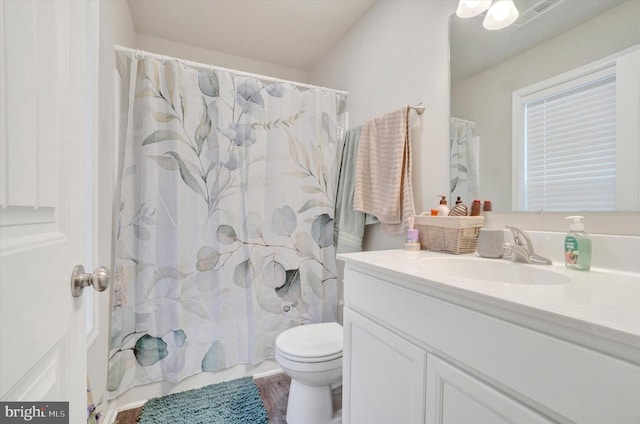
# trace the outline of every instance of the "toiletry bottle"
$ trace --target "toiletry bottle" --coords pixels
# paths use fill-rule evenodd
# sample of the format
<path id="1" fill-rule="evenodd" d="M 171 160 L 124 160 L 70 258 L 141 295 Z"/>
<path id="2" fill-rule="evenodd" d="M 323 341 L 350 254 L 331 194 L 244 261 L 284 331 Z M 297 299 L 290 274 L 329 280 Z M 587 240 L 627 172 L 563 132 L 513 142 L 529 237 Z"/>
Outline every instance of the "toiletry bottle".
<path id="1" fill-rule="evenodd" d="M 474 200 L 472 204 L 470 215 L 471 216 L 479 216 L 481 212 L 481 204 L 480 200 Z"/>
<path id="2" fill-rule="evenodd" d="M 447 205 L 446 195 L 439 195 L 439 197 L 441 197 L 438 208 L 438 216 L 448 216 L 450 211 L 450 210 Z"/>
<path id="3" fill-rule="evenodd" d="M 581 222 L 582 216 L 569 216 L 565 218 L 574 220 L 570 225 L 570 232 L 566 235 L 564 244 L 565 260 L 566 267 L 570 269 L 585 270 L 589 270 L 591 261 L 591 239 L 584 229 L 584 224 Z"/>
<path id="4" fill-rule="evenodd" d="M 419 251 L 421 247 L 419 241 L 419 237 L 418 230 L 414 228 L 415 217 L 412 216 L 408 218 L 409 228 L 407 231 L 407 236 L 405 244 L 405 250 L 410 251 Z"/>
<path id="5" fill-rule="evenodd" d="M 456 205 L 450 210 L 449 215 L 450 216 L 466 216 L 468 213 L 467 207 L 464 203 L 456 201 Z M 458 199 L 460 199 L 459 196 Z"/>

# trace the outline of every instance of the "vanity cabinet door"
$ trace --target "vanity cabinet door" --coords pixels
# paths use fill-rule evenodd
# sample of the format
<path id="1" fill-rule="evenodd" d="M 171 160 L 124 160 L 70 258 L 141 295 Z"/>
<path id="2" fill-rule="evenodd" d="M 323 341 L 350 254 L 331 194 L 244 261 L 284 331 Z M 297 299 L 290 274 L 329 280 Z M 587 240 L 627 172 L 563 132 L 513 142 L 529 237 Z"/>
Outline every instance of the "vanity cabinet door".
<path id="1" fill-rule="evenodd" d="M 351 309 L 346 306 L 344 314 L 345 343 L 343 353 L 343 423 L 348 424 L 382 424 L 397 423 L 408 424 L 424 422 L 425 404 L 426 352 L 418 347 Z"/>
<path id="2" fill-rule="evenodd" d="M 427 424 L 505 424 L 510 423 L 527 424 L 534 423 L 539 424 L 552 422 L 512 398 L 461 370 L 429 353 L 428 358 L 427 385 Z"/>

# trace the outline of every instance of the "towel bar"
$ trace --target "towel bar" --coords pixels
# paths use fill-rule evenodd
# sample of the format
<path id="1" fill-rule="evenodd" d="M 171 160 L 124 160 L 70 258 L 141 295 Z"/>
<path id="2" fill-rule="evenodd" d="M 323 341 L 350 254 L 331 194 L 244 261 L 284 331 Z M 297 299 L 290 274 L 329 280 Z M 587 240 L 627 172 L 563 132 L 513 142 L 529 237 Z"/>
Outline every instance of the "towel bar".
<path id="1" fill-rule="evenodd" d="M 415 110 L 420 116 L 425 110 L 425 106 L 422 102 L 416 105 L 409 105 L 409 108 Z"/>

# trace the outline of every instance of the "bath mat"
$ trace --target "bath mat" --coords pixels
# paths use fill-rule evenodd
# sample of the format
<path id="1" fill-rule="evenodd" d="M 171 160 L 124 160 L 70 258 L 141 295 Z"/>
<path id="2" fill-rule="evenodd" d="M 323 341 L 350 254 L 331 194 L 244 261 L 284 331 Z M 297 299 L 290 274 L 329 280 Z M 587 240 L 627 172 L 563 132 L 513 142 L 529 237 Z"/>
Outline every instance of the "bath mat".
<path id="1" fill-rule="evenodd" d="M 144 424 L 197 424 L 201 423 L 214 424 L 245 424 L 249 423 L 268 424 L 268 415 L 257 388 L 251 376 L 238 379 L 211 385 L 196 389 L 151 399 L 144 405 L 138 422 Z"/>

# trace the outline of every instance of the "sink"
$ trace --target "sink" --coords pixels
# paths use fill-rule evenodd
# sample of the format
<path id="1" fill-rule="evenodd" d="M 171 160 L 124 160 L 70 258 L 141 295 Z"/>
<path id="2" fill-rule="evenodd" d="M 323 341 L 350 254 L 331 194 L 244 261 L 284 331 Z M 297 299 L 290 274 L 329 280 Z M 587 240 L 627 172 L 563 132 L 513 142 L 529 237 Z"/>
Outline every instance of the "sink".
<path id="1" fill-rule="evenodd" d="M 545 285 L 558 285 L 570 283 L 572 278 L 542 265 L 532 265 L 512 262 L 507 260 L 487 259 L 475 257 L 433 257 L 418 260 L 418 265 L 426 271 L 425 276 L 446 276 L 499 283 L 512 284 Z"/>

